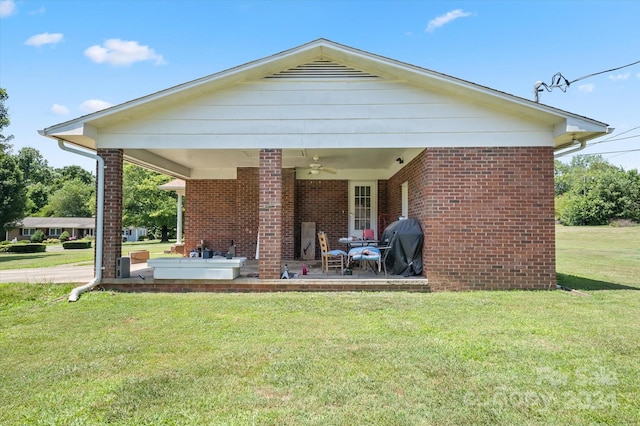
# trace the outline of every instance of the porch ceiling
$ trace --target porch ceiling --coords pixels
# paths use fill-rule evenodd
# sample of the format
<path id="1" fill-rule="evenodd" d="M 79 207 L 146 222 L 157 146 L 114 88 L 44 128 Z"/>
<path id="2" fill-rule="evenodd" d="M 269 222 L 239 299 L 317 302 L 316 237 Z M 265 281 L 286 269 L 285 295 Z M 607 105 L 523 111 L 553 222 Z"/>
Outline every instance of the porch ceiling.
<path id="1" fill-rule="evenodd" d="M 298 179 L 342 179 L 367 178 L 386 179 L 420 153 L 423 149 L 409 148 L 384 148 L 340 149 L 334 148 L 314 149 L 282 149 L 282 168 L 296 168 Z M 214 150 L 198 149 L 147 149 L 145 150 L 124 150 L 125 158 L 130 162 L 181 178 L 188 179 L 235 178 L 236 169 L 240 167 L 259 167 L 259 149 L 218 149 Z M 319 157 L 319 164 L 337 173 L 322 172 L 318 174 L 310 174 L 310 164 L 314 162 L 314 157 Z"/>

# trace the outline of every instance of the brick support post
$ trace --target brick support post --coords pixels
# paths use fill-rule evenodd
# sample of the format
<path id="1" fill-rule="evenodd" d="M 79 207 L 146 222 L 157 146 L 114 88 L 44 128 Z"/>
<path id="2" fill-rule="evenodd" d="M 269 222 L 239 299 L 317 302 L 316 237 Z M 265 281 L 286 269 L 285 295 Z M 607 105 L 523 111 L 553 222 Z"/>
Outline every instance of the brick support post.
<path id="1" fill-rule="evenodd" d="M 259 187 L 259 275 L 260 279 L 276 279 L 280 277 L 281 271 L 282 243 L 282 154 L 280 149 L 261 149 L 260 154 Z"/>
<path id="2" fill-rule="evenodd" d="M 102 260 L 104 269 L 102 274 L 103 278 L 116 278 L 117 258 L 121 257 L 122 247 L 122 208 L 123 202 L 122 198 L 123 180 L 123 151 L 119 149 L 98 149 L 97 154 L 105 160 L 104 204 L 103 247 L 103 256 Z"/>

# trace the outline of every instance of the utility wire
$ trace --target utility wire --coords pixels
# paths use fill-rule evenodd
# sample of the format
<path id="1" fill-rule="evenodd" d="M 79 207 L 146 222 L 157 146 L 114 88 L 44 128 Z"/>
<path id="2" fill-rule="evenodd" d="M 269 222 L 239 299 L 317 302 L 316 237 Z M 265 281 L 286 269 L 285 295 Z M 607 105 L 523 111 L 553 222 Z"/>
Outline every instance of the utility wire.
<path id="1" fill-rule="evenodd" d="M 619 136 L 623 135 L 637 129 L 640 129 L 640 126 L 636 126 L 618 134 L 599 141 L 595 142 L 589 145 L 591 146 L 606 142 L 615 141 L 639 137 L 640 135 L 636 135 L 623 138 L 619 138 Z"/>
<path id="2" fill-rule="evenodd" d="M 551 92 L 556 87 L 565 93 L 571 84 L 585 79 L 594 76 L 605 73 L 614 71 L 638 64 L 640 63 L 640 60 L 635 62 L 625 65 L 607 70 L 594 73 L 581 77 L 572 81 L 569 81 L 559 72 L 553 75 L 551 80 L 551 84 L 547 84 L 541 81 L 536 82 L 534 86 L 535 103 L 539 102 L 539 93 L 545 91 Z"/>

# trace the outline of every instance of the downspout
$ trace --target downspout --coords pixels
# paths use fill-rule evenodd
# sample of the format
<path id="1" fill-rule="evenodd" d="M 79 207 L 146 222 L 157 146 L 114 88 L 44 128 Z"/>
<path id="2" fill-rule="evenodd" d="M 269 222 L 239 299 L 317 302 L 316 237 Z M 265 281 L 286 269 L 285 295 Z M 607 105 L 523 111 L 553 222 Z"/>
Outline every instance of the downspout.
<path id="1" fill-rule="evenodd" d="M 95 276 L 90 282 L 82 286 L 77 287 L 72 290 L 67 301 L 72 302 L 77 301 L 82 293 L 92 290 L 95 286 L 99 284 L 102 278 L 103 263 L 103 235 L 104 213 L 104 172 L 105 166 L 104 159 L 98 155 L 84 151 L 75 149 L 64 145 L 64 141 L 58 138 L 58 144 L 60 149 L 96 160 L 98 162 L 97 173 L 97 196 L 96 219 L 96 234 Z"/>

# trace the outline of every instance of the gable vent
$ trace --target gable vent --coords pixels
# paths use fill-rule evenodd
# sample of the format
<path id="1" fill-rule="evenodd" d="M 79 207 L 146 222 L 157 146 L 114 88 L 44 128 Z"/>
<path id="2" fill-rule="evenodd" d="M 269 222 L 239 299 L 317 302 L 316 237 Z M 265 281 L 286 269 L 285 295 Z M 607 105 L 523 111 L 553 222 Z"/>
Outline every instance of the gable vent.
<path id="1" fill-rule="evenodd" d="M 266 77 L 265 78 L 346 78 L 378 78 L 378 76 L 340 64 L 334 62 L 323 60 L 320 60 L 309 63 L 285 70 L 279 72 Z"/>

